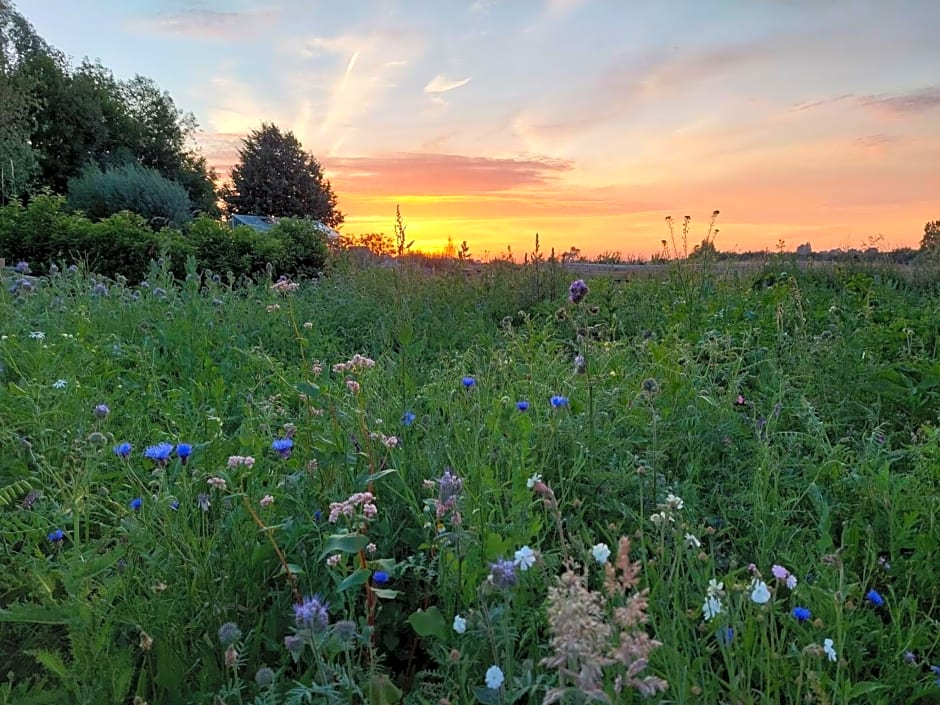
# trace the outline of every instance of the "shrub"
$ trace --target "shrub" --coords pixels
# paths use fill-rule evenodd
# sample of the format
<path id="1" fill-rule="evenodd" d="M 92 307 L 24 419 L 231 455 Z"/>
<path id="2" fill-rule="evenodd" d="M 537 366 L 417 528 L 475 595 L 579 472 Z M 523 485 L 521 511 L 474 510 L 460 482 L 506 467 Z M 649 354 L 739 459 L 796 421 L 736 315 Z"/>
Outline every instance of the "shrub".
<path id="1" fill-rule="evenodd" d="M 274 266 L 278 273 L 312 277 L 318 276 L 325 264 L 328 254 L 326 236 L 317 222 L 309 219 L 285 218 L 279 220 L 267 235 L 281 241 L 284 249 L 283 259 Z"/>
<path id="2" fill-rule="evenodd" d="M 200 266 L 219 272 L 232 272 L 235 276 L 246 275 L 264 270 L 269 263 L 278 270 L 286 250 L 281 239 L 269 233 L 259 232 L 249 227 L 239 227 L 232 229 L 228 224 L 203 216 L 194 220 L 186 230 L 186 239 L 193 248 Z"/>
<path id="3" fill-rule="evenodd" d="M 191 221 L 191 204 L 184 188 L 179 184 L 163 177 L 155 170 L 133 164 L 101 171 L 97 166 L 85 170 L 82 175 L 69 181 L 69 206 L 73 209 L 84 211 L 91 220 L 99 220 L 124 210 L 131 211 L 140 215 L 152 226 L 174 225 L 179 227 Z"/>

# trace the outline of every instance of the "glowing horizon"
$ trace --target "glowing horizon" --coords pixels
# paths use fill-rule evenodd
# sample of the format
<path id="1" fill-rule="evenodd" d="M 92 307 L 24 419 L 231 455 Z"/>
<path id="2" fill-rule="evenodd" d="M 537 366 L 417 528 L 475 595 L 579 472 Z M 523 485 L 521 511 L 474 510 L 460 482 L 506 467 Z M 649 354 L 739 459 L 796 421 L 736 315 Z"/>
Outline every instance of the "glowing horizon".
<path id="1" fill-rule="evenodd" d="M 875 0 L 834 0 L 823 7 L 808 0 L 717 0 L 706 9 L 691 0 L 638 4 L 609 0 L 463 0 L 431 6 L 404 0 L 314 5 L 297 0 L 134 0 L 116 7 L 102 0 L 89 0 L 80 8 L 63 0 L 20 0 L 16 6 L 49 42 L 73 56 L 93 55 L 122 78 L 148 74 L 204 126 L 198 140 L 210 163 L 224 174 L 235 160 L 240 139 L 266 121 L 292 131 L 323 165 L 346 216 L 343 233 L 392 232 L 397 204 L 417 249 L 434 250 L 467 241 L 474 256 L 530 252 L 538 231 L 544 253 L 576 247 L 589 256 L 610 250 L 644 257 L 661 250 L 666 216 L 694 218 L 689 248 L 700 241 L 712 210 L 721 210 L 716 245 L 726 251 L 774 249 L 782 239 L 789 251 L 808 241 L 815 249 L 918 246 L 925 222 L 940 217 L 940 85 L 940 51 L 933 28 L 940 25 L 940 2 L 901 0 L 889 6 Z"/>

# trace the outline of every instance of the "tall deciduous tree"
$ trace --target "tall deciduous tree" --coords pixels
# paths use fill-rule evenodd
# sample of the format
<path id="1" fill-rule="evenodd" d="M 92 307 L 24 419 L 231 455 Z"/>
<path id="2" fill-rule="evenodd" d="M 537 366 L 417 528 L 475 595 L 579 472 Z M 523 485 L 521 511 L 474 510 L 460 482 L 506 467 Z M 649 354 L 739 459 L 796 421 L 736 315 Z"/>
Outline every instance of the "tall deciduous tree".
<path id="1" fill-rule="evenodd" d="M 223 197 L 231 213 L 259 214 L 280 217 L 310 217 L 335 228 L 345 218 L 337 208 L 337 199 L 317 160 L 303 150 L 302 145 L 290 131 L 283 133 L 276 125 L 263 123 L 261 128 L 250 133 L 239 151 L 239 162 L 232 170 L 232 184 L 223 190 Z"/>

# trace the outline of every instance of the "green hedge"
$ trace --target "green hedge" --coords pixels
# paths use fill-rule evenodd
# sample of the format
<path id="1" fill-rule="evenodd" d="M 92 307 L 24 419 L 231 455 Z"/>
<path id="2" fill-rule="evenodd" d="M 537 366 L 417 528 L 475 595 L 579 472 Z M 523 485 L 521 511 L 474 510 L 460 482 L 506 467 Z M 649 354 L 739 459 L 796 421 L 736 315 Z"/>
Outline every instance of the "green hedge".
<path id="1" fill-rule="evenodd" d="M 312 222 L 299 219 L 286 219 L 264 234 L 246 226 L 232 229 L 229 225 L 204 216 L 193 221 L 183 230 L 173 228 L 151 229 L 144 217 L 124 210 L 94 223 L 81 213 L 69 212 L 64 197 L 38 196 L 26 206 L 15 204 L 0 207 L 0 256 L 12 263 L 23 260 L 29 262 L 33 270 L 42 273 L 54 262 L 85 262 L 89 270 L 105 276 L 122 275 L 133 281 L 143 278 L 151 260 L 163 256 L 169 257 L 175 271 L 179 275 L 188 256 L 195 256 L 199 269 L 208 269 L 223 274 L 230 272 L 236 277 L 264 272 L 271 266 L 274 275 L 315 276 L 322 270 L 328 255 L 325 239 Z"/>

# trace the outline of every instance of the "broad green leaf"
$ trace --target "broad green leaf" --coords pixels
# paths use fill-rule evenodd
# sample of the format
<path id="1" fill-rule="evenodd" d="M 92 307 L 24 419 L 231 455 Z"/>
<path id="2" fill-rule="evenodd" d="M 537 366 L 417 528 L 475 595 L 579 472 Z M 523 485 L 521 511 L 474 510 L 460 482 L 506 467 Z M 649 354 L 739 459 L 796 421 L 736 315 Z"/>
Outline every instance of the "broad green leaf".
<path id="1" fill-rule="evenodd" d="M 356 553 L 365 548 L 369 541 L 368 537 L 355 533 L 348 534 L 336 534 L 332 535 L 327 539 L 325 547 L 320 556 L 321 559 L 336 552 L 351 554 Z"/>
<path id="2" fill-rule="evenodd" d="M 394 705 L 400 701 L 402 697 L 402 692 L 390 679 L 386 674 L 375 673 L 369 677 L 366 687 L 367 697 L 370 705 Z"/>
<path id="3" fill-rule="evenodd" d="M 303 575 L 305 571 L 303 568 L 295 564 L 288 563 L 287 567 L 293 575 Z M 274 575 L 277 577 L 285 574 L 285 570 L 283 565 L 281 565 L 279 571 Z"/>
<path id="4" fill-rule="evenodd" d="M 318 397 L 320 393 L 320 389 L 319 386 L 311 383 L 302 382 L 295 386 L 296 390 L 301 393 L 312 399 Z"/>
<path id="5" fill-rule="evenodd" d="M 352 587 L 356 587 L 365 583 L 369 580 L 372 572 L 371 569 L 365 568 L 360 568 L 350 575 L 348 576 L 338 585 L 337 590 L 342 592 Z"/>
<path id="6" fill-rule="evenodd" d="M 500 691 L 483 686 L 476 686 L 473 691 L 477 701 L 483 705 L 498 705 Z"/>
<path id="7" fill-rule="evenodd" d="M 393 599 L 397 597 L 400 591 L 392 589 L 373 588 L 372 592 L 377 596 L 383 599 Z"/>
<path id="8" fill-rule="evenodd" d="M 361 487 L 367 487 L 372 482 L 374 482 L 390 474 L 397 473 L 397 469 L 390 468 L 371 475 L 367 474 L 359 477 L 358 482 Z"/>
<path id="9" fill-rule="evenodd" d="M 425 610 L 418 610 L 409 616 L 408 621 L 414 629 L 417 634 L 422 637 L 435 636 L 442 639 L 446 639 L 448 635 L 446 620 L 438 607 L 433 606 Z"/>

